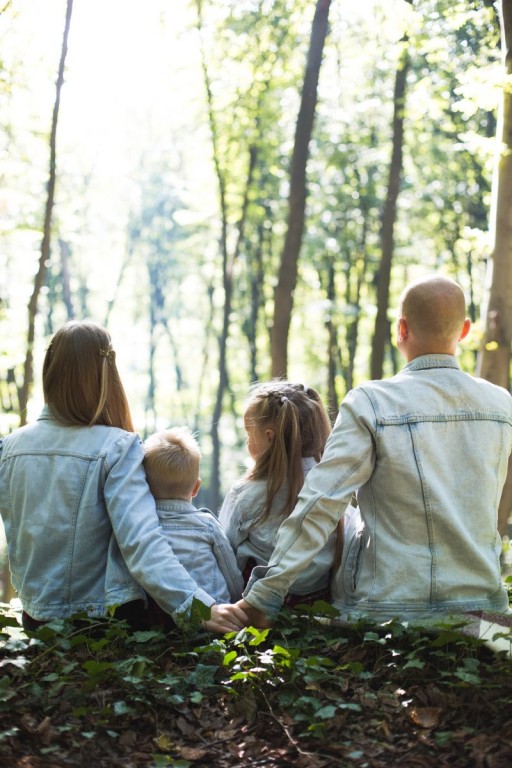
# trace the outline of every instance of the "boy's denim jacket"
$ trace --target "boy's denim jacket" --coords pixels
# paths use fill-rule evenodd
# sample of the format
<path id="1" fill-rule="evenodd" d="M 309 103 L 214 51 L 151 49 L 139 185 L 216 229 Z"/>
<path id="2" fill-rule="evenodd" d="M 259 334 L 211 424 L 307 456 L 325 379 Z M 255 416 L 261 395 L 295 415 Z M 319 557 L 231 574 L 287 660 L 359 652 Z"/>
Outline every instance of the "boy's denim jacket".
<path id="1" fill-rule="evenodd" d="M 105 426 L 65 426 L 45 407 L 35 423 L 17 430 L 0 441 L 0 512 L 5 526 L 12 582 L 26 612 L 36 620 L 65 617 L 84 611 L 93 617 L 106 615 L 109 607 L 145 597 L 142 587 L 176 620 L 187 617 L 194 597 L 209 606 L 216 601 L 198 586 L 177 559 L 160 527 L 154 501 L 145 478 L 142 443 L 136 434 Z"/>
<path id="2" fill-rule="evenodd" d="M 257 565 L 267 565 L 276 543 L 278 529 L 283 520 L 281 510 L 286 501 L 287 489 L 284 485 L 274 497 L 270 512 L 265 520 L 261 520 L 266 494 L 267 485 L 266 480 L 253 480 L 241 479 L 233 485 L 224 499 L 219 515 L 219 520 L 235 552 L 239 567 L 243 572 L 249 560 L 254 560 Z M 333 533 L 308 567 L 303 569 L 290 587 L 290 592 L 296 595 L 305 595 L 328 587 L 335 554 L 336 533 Z M 316 462 L 314 457 L 307 457 L 302 459 L 305 478 Z"/>
<path id="3" fill-rule="evenodd" d="M 243 579 L 232 547 L 217 518 L 207 509 L 198 509 L 189 501 L 178 499 L 156 500 L 157 511 L 161 526 L 175 554 L 200 587 L 204 589 L 219 603 L 235 602 L 241 598 L 243 587 Z"/>
<path id="4" fill-rule="evenodd" d="M 268 568 L 256 568 L 245 592 L 251 604 L 269 614 L 277 612 L 290 583 L 315 557 L 346 508 L 352 493 L 356 490 L 362 519 L 345 545 L 342 564 L 332 584 L 334 603 L 343 616 L 369 615 L 382 620 L 396 616 L 406 619 L 436 613 L 457 613 L 474 610 L 508 610 L 507 594 L 499 576 L 501 543 L 497 530 L 497 511 L 512 445 L 512 398 L 506 390 L 462 372 L 452 355 L 425 355 L 412 360 L 396 377 L 359 386 L 346 396 L 321 462 L 309 473 L 293 514 L 283 522 Z"/>

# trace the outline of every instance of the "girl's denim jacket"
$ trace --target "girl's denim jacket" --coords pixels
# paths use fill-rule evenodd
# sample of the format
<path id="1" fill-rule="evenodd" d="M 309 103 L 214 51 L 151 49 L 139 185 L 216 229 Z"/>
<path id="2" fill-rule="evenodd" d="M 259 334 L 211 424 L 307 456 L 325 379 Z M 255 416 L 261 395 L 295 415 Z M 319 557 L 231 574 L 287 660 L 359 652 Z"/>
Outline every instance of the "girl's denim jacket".
<path id="1" fill-rule="evenodd" d="M 66 617 L 78 612 L 86 612 L 93 617 L 107 615 L 109 607 L 146 597 L 143 588 L 176 620 L 187 617 L 194 597 L 208 606 L 216 601 L 199 587 L 177 559 L 160 527 L 154 500 L 145 478 L 142 443 L 136 434 L 105 426 L 64 426 L 46 407 L 35 423 L 19 429 L 0 441 L 0 511 L 5 527 L 12 581 L 26 612 L 36 620 Z"/>
<path id="2" fill-rule="evenodd" d="M 243 572 L 249 560 L 254 560 L 257 565 L 267 565 L 276 543 L 278 529 L 283 520 L 281 510 L 286 500 L 287 490 L 285 486 L 280 489 L 273 500 L 270 513 L 265 520 L 261 520 L 265 501 L 267 484 L 265 480 L 252 480 L 242 479 L 233 485 L 224 500 L 219 515 L 219 520 L 236 554 L 239 567 Z M 334 532 L 317 554 L 314 560 L 297 575 L 289 591 L 296 595 L 305 595 L 328 587 L 334 559 L 336 536 Z M 303 458 L 303 467 L 305 477 L 316 463 L 314 457 Z"/>
<path id="3" fill-rule="evenodd" d="M 474 610 L 507 611 L 507 593 L 500 578 L 501 541 L 497 531 L 497 511 L 512 445 L 512 398 L 506 390 L 462 372 L 452 355 L 425 355 L 412 360 L 396 377 L 359 386 L 346 396 L 321 462 L 309 473 L 294 512 L 283 522 L 268 568 L 256 568 L 244 594 L 251 604 L 269 614 L 277 612 L 290 583 L 313 561 L 346 508 L 352 493 L 357 491 L 361 520 L 349 526 L 353 535 L 346 541 L 342 564 L 332 583 L 334 604 L 343 616 L 369 615 L 380 620 L 398 616 L 405 619 L 438 613 L 457 613 Z"/>

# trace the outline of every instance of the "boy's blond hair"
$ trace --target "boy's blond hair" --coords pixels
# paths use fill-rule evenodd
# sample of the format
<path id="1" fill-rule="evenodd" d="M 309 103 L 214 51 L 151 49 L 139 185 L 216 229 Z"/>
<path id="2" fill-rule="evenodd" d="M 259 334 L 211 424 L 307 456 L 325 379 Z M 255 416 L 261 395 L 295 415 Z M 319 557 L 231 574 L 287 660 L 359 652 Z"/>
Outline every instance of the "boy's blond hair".
<path id="1" fill-rule="evenodd" d="M 175 498 L 190 498 L 199 479 L 199 470 L 201 454 L 197 441 L 191 432 L 187 427 L 177 427 L 158 432 L 150 436 L 144 443 L 144 450 L 145 454 L 144 463 L 148 483 L 154 496 L 158 499 Z"/>

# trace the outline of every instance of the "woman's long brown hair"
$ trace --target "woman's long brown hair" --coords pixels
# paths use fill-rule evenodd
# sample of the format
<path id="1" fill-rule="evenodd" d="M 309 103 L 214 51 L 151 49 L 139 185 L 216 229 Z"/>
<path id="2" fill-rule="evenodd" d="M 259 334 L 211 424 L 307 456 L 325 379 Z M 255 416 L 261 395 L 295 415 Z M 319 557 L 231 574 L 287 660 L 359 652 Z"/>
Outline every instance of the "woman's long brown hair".
<path id="1" fill-rule="evenodd" d="M 43 366 L 43 391 L 46 402 L 58 418 L 67 424 L 91 426 L 97 424 L 119 427 L 128 431 L 134 431 L 129 405 L 115 362 L 115 353 L 112 347 L 110 335 L 104 328 L 90 321 L 71 321 L 60 328 L 55 334 L 47 350 Z"/>

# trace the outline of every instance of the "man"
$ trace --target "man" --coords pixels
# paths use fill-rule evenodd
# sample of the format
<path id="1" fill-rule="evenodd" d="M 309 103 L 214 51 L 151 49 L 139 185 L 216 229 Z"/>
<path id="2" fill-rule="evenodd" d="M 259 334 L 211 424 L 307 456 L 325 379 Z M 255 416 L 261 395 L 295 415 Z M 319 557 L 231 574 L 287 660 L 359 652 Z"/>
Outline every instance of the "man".
<path id="1" fill-rule="evenodd" d="M 440 614 L 459 614 L 466 611 L 508 611 L 507 593 L 499 578 L 501 542 L 497 529 L 497 511 L 512 446 L 512 398 L 506 390 L 460 371 L 455 356 L 456 346 L 470 331 L 462 289 L 454 281 L 436 275 L 411 284 L 401 295 L 396 344 L 408 363 L 400 373 L 387 380 L 370 382 L 347 393 L 321 462 L 309 474 L 293 513 L 282 523 L 269 566 L 256 568 L 239 604 L 256 626 L 264 626 L 278 611 L 290 584 L 315 556 L 344 513 L 353 493 L 357 492 L 361 524 L 349 523 L 342 564 L 333 580 L 333 601 L 343 618 L 366 616 L 382 621 L 396 616 L 405 620 Z"/>

